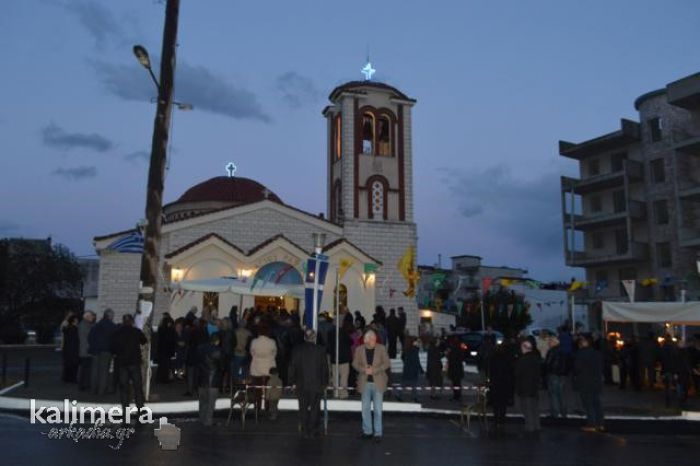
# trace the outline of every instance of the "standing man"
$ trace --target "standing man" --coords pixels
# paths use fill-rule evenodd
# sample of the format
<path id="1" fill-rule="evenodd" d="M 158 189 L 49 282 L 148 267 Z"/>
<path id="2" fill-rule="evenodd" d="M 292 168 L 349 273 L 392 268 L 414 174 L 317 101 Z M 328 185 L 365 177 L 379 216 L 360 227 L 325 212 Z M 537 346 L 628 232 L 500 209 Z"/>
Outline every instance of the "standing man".
<path id="1" fill-rule="evenodd" d="M 398 307 L 399 330 L 398 334 L 398 338 L 402 345 L 404 343 L 406 335 L 407 320 L 407 316 L 403 307 Z M 403 350 L 403 345 L 402 348 Z"/>
<path id="2" fill-rule="evenodd" d="M 94 325 L 96 315 L 90 310 L 84 312 L 83 317 L 78 326 L 79 350 L 79 367 L 78 386 L 79 390 L 83 391 L 90 388 L 92 359 L 89 352 L 89 335 L 91 330 Z"/>
<path id="3" fill-rule="evenodd" d="M 541 382 L 541 360 L 538 353 L 533 350 L 533 343 L 529 340 L 523 340 L 520 346 L 522 356 L 515 362 L 515 391 L 518 401 L 520 407 L 525 420 L 525 433 L 537 433 L 540 429 L 539 396 L 539 390 Z"/>
<path id="4" fill-rule="evenodd" d="M 581 398 L 582 404 L 587 416 L 587 425 L 582 429 L 586 431 L 604 431 L 603 422 L 604 422 L 601 401 L 601 396 L 603 381 L 603 360 L 599 351 L 593 349 L 590 336 L 582 336 L 578 341 L 578 345 L 579 349 L 576 355 L 574 363 L 574 385 L 579 392 Z"/>
<path id="5" fill-rule="evenodd" d="M 216 332 L 207 341 L 203 341 L 196 349 L 197 353 L 197 365 L 199 408 L 199 418 L 201 423 L 205 426 L 212 426 L 215 407 L 218 391 L 222 381 L 223 363 L 222 351 L 220 347 L 220 333 Z"/>
<path id="6" fill-rule="evenodd" d="M 388 316 L 386 320 L 386 326 L 388 337 L 388 354 L 391 359 L 395 359 L 397 356 L 397 341 L 399 337 L 401 323 L 399 319 L 396 315 L 395 309 L 391 308 Z"/>
<path id="7" fill-rule="evenodd" d="M 104 311 L 103 318 L 96 324 L 91 329 L 88 335 L 88 351 L 92 356 L 91 385 L 93 392 L 99 395 L 104 395 L 107 389 L 110 365 L 112 356 L 110 349 L 110 343 L 112 335 L 116 329 L 116 325 L 113 321 L 114 316 L 114 312 L 109 308 Z"/>
<path id="8" fill-rule="evenodd" d="M 377 343 L 377 334 L 371 329 L 364 333 L 363 344 L 356 349 L 353 360 L 353 368 L 358 372 L 357 384 L 362 400 L 362 423 L 363 433 L 362 438 L 367 439 L 374 437 L 375 442 L 380 442 L 383 434 L 382 427 L 382 408 L 383 396 L 388 384 L 388 378 L 387 371 L 390 367 L 390 360 L 385 346 Z M 374 412 L 372 417 L 372 407 Z"/>
<path id="9" fill-rule="evenodd" d="M 144 397 L 141 370 L 141 346 L 146 344 L 147 340 L 142 331 L 135 327 L 133 316 L 126 313 L 123 317 L 122 324 L 112 335 L 110 347 L 112 352 L 115 356 L 115 362 L 118 367 L 119 392 L 123 413 L 126 413 L 126 409 L 130 402 L 129 389 L 129 384 L 132 383 L 136 407 L 139 411 L 144 405 Z"/>
<path id="10" fill-rule="evenodd" d="M 293 350 L 288 376 L 291 384 L 295 386 L 299 404 L 299 411 L 302 435 L 307 438 L 320 436 L 320 404 L 324 391 L 328 384 L 329 371 L 325 349 L 321 346 L 316 344 L 316 335 L 312 329 L 307 329 L 304 334 L 305 343 L 296 346 Z"/>

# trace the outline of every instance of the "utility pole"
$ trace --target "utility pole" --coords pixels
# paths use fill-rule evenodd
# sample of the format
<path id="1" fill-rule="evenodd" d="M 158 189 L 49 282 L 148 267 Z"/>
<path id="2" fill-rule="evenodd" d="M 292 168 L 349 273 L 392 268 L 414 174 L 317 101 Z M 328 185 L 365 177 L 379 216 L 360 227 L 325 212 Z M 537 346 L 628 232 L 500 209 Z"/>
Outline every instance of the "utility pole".
<path id="1" fill-rule="evenodd" d="M 172 108 L 176 54 L 178 21 L 180 0 L 167 0 L 164 25 L 157 107 L 154 123 L 147 189 L 145 214 L 146 220 L 144 235 L 144 246 L 140 271 L 139 301 L 150 303 L 151 311 L 142 328 L 149 342 L 148 353 L 150 357 L 151 326 L 159 273 L 161 267 L 159 254 L 160 250 L 164 180 L 165 174 L 170 123 Z M 146 396 L 148 400 L 150 373 L 150 358 L 145 361 L 147 367 Z"/>

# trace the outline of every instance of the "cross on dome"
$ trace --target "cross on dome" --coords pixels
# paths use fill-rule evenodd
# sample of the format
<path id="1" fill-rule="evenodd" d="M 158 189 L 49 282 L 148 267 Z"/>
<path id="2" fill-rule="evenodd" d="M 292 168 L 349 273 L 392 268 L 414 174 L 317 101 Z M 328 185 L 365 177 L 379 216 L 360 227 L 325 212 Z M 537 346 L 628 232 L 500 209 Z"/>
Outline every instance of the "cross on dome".
<path id="1" fill-rule="evenodd" d="M 229 162 L 225 167 L 228 173 L 229 178 L 233 178 L 237 169 L 237 167 L 233 162 Z"/>
<path id="2" fill-rule="evenodd" d="M 365 80 L 369 81 L 370 80 L 371 80 L 373 75 L 376 71 L 376 69 L 372 68 L 371 62 L 370 62 L 368 57 L 368 59 L 366 65 L 362 68 L 361 72 L 365 75 Z"/>

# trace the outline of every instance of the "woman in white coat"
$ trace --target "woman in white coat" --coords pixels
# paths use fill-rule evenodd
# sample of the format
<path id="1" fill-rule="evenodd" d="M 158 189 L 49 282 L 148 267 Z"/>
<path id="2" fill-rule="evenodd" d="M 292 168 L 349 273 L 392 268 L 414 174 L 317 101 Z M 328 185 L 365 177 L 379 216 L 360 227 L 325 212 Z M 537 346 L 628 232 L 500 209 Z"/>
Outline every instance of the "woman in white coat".
<path id="1" fill-rule="evenodd" d="M 269 328 L 265 326 L 260 326 L 258 330 L 258 337 L 252 340 L 250 347 L 251 360 L 250 371 L 252 384 L 256 386 L 262 386 L 267 385 L 269 378 L 271 368 L 276 367 L 277 346 L 275 341 L 269 337 Z M 262 398 L 262 389 L 255 389 L 255 403 L 256 411 L 260 409 Z"/>

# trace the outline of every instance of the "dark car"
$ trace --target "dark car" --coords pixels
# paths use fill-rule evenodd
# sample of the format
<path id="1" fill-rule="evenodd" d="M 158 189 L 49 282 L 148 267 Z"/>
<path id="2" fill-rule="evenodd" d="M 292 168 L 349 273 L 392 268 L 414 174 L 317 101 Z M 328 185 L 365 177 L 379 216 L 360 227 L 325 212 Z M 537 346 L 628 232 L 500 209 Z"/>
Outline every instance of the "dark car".
<path id="1" fill-rule="evenodd" d="M 485 336 L 488 332 L 486 331 L 471 331 L 469 332 L 459 333 L 455 334 L 460 341 L 461 347 L 465 354 L 465 360 L 468 362 L 477 362 L 479 355 L 479 350 L 483 343 Z M 496 339 L 496 344 L 502 344 L 504 339 L 503 334 L 497 331 L 489 332 L 494 335 Z"/>

